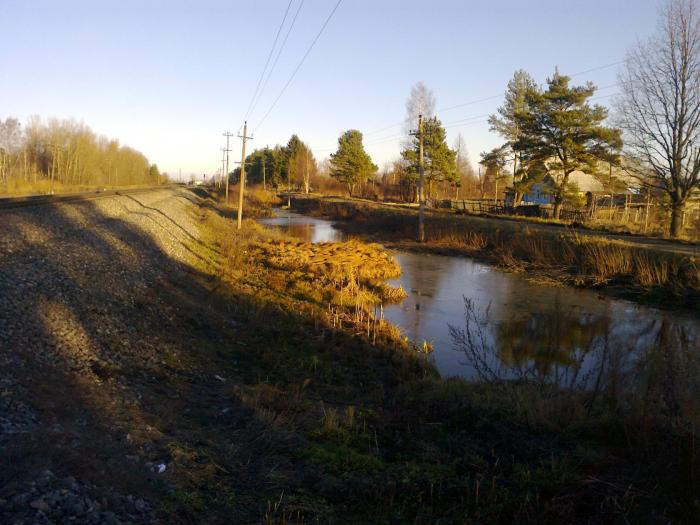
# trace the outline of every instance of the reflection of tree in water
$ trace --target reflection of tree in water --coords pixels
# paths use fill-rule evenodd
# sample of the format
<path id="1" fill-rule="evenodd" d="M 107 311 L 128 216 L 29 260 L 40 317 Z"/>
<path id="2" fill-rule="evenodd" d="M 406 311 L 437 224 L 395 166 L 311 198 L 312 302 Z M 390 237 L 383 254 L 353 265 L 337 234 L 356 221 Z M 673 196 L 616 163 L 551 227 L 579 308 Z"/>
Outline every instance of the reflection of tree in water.
<path id="1" fill-rule="evenodd" d="M 547 310 L 495 323 L 489 320 L 488 311 L 479 311 L 470 300 L 465 298 L 465 327 L 449 326 L 455 349 L 462 352 L 481 380 L 501 382 L 511 380 L 553 385 L 569 389 L 584 390 L 590 394 L 590 402 L 624 403 L 629 409 L 633 404 L 637 410 L 653 415 L 684 416 L 700 416 L 700 335 L 694 327 L 664 317 L 659 318 L 646 317 L 616 322 L 611 313 L 584 314 L 574 309 L 562 309 L 556 302 Z"/>
<path id="2" fill-rule="evenodd" d="M 591 366 L 583 368 L 583 364 L 598 348 L 610 330 L 610 317 L 604 314 L 594 315 L 583 314 L 573 309 L 562 309 L 557 301 L 546 310 L 504 320 L 497 323 L 489 321 L 489 312 L 478 310 L 471 300 L 465 298 L 465 328 L 450 327 L 450 333 L 456 349 L 463 352 L 467 358 L 467 363 L 473 367 L 481 379 L 494 380 L 513 379 L 552 383 L 563 386 L 575 386 L 581 381 L 587 381 Z"/>
<path id="3" fill-rule="evenodd" d="M 551 310 L 544 312 L 534 312 L 528 316 L 504 321 L 494 325 L 494 344 L 498 358 L 507 367 L 523 368 L 533 366 L 540 376 L 552 375 L 557 367 L 579 367 L 583 357 L 596 348 L 596 342 L 609 331 L 609 317 L 602 315 L 586 315 L 572 309 L 564 310 L 560 309 L 558 304 L 553 304 Z"/>
<path id="4" fill-rule="evenodd" d="M 655 327 L 653 343 L 638 361 L 632 373 L 638 384 L 636 395 L 633 400 L 645 414 L 656 415 L 660 414 L 681 421 L 700 421 L 700 337 L 697 332 L 693 332 L 684 325 L 670 322 L 665 319 L 655 323 Z"/>

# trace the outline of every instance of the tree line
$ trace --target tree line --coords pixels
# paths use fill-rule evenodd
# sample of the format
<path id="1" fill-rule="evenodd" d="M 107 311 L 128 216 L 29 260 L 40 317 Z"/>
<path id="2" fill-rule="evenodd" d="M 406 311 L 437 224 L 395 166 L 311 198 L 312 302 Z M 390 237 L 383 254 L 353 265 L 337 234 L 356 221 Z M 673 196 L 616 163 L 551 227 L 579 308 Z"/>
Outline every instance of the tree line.
<path id="1" fill-rule="evenodd" d="M 460 135 L 452 148 L 448 146 L 444 126 L 434 114 L 434 96 L 421 82 L 414 86 L 407 102 L 407 126 L 416 123 L 418 113 L 426 117 L 424 153 L 426 193 L 431 198 L 436 186 L 451 186 L 457 193 L 461 186 L 470 186 L 484 195 L 485 186 L 490 185 L 497 196 L 499 187 L 508 187 L 516 207 L 532 185 L 547 179 L 546 188 L 553 198 L 554 217 L 559 218 L 564 202 L 580 199 L 576 185 L 569 180 L 573 172 L 580 171 L 596 177 L 611 194 L 623 190 L 642 191 L 668 212 L 670 235 L 675 238 L 681 234 L 684 212 L 690 202 L 700 202 L 700 4 L 695 0 L 668 0 L 663 10 L 657 34 L 631 49 L 619 75 L 620 94 L 613 105 L 613 115 L 602 105 L 591 103 L 597 88 L 589 82 L 576 86 L 557 69 L 541 88 L 525 70 L 517 70 L 507 86 L 503 105 L 488 120 L 491 129 L 505 139 L 503 144 L 482 154 L 479 163 L 485 172 L 477 177 L 469 166 Z M 331 174 L 346 183 L 351 193 L 355 186 L 375 176 L 377 170 L 362 148 L 361 135 L 354 129 L 340 137 L 338 152 L 331 157 Z M 385 182 L 389 174 L 404 199 L 416 199 L 416 182 L 418 175 L 418 144 L 416 136 L 407 133 L 399 159 L 381 176 Z M 611 177 L 613 165 L 618 176 Z"/>
<path id="2" fill-rule="evenodd" d="M 120 186 L 162 183 L 166 180 L 155 164 L 151 164 L 143 154 L 132 148 L 120 145 L 118 141 L 97 135 L 86 125 L 70 120 L 51 119 L 46 122 L 37 117 L 30 118 L 24 127 L 18 119 L 9 117 L 4 120 L 0 119 L 0 192 L 9 193 L 38 191 L 43 192 L 58 191 L 62 188 L 75 188 L 105 186 Z"/>
<path id="3" fill-rule="evenodd" d="M 570 176 L 579 170 L 596 178 L 610 194 L 629 190 L 634 178 L 636 191 L 642 191 L 668 211 L 670 234 L 680 236 L 684 208 L 700 194 L 700 23 L 697 0 L 667 0 L 658 34 L 632 48 L 619 75 L 620 94 L 613 106 L 615 112 L 591 101 L 597 88 L 590 82 L 572 86 L 571 78 L 556 70 L 542 87 L 524 70 L 517 70 L 506 88 L 504 102 L 488 120 L 490 129 L 505 141 L 498 147 L 480 154 L 478 173 L 472 168 L 461 133 L 449 146 L 445 126 L 435 114 L 435 96 L 421 81 L 413 87 L 406 104 L 406 122 L 400 156 L 379 170 L 365 150 L 362 133 L 354 128 L 340 134 L 336 150 L 327 161 L 317 163 L 309 146 L 294 134 L 286 145 L 256 150 L 245 161 L 251 181 L 273 186 L 309 190 L 328 183 L 329 178 L 336 182 L 334 189 L 345 188 L 349 194 L 377 197 L 380 190 L 385 198 L 417 202 L 418 158 L 418 137 L 409 130 L 416 126 L 418 114 L 424 116 L 424 198 L 469 196 L 484 196 L 488 192 L 496 197 L 507 188 L 515 207 L 535 184 L 547 181 L 541 187 L 552 196 L 554 217 L 558 219 L 565 202 L 580 203 L 581 195 Z M 611 177 L 613 166 L 618 177 Z"/>
<path id="4" fill-rule="evenodd" d="M 285 146 L 279 145 L 257 149 L 247 156 L 245 160 L 246 166 L 246 180 L 250 183 L 260 184 L 270 188 L 285 189 L 299 188 L 308 194 L 311 189 L 311 185 L 318 173 L 318 164 L 309 146 L 300 139 L 298 135 L 293 134 Z M 228 177 L 234 181 L 239 181 L 241 170 L 239 166 Z"/>

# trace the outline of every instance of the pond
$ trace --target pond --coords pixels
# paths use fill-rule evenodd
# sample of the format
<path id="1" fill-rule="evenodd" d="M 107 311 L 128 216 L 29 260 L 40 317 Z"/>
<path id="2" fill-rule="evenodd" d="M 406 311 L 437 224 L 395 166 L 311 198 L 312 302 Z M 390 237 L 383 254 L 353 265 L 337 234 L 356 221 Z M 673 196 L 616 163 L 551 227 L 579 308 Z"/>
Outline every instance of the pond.
<path id="1" fill-rule="evenodd" d="M 602 379 L 618 382 L 621 388 L 641 375 L 652 373 L 649 366 L 661 358 L 668 367 L 670 358 L 675 369 L 688 371 L 700 369 L 700 320 L 691 312 L 666 311 L 603 296 L 595 291 L 534 283 L 521 275 L 506 273 L 468 258 L 394 251 L 403 275 L 390 283 L 402 287 L 410 294 L 401 304 L 385 306 L 385 319 L 401 328 L 405 335 L 420 347 L 424 341 L 433 346 L 431 359 L 443 377 L 457 376 L 469 379 L 519 378 L 554 382 L 563 386 L 588 388 Z M 344 234 L 330 221 L 280 210 L 277 217 L 260 221 L 309 242 L 334 242 L 342 240 Z"/>

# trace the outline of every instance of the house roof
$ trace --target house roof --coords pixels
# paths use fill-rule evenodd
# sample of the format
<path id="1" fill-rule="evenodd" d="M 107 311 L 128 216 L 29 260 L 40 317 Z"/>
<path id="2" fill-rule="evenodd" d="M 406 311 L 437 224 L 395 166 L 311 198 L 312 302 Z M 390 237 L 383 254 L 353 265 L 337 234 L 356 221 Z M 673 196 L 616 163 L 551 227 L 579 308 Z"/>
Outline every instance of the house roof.
<path id="1" fill-rule="evenodd" d="M 590 192 L 595 193 L 599 193 L 605 191 L 600 181 L 593 176 L 582 171 L 574 171 L 569 176 L 569 183 L 575 183 L 581 193 L 586 193 Z"/>

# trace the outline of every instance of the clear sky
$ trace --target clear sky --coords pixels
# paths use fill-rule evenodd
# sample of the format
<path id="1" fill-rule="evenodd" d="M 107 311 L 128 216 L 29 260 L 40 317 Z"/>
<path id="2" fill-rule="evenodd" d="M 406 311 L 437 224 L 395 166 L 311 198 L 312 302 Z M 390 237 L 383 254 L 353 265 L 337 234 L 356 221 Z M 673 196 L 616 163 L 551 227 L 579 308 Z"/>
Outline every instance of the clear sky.
<path id="1" fill-rule="evenodd" d="M 524 68 L 542 84 L 557 65 L 564 74 L 579 73 L 623 60 L 628 47 L 655 31 L 659 4 L 657 0 L 344 0 L 285 93 L 262 126 L 257 124 L 282 88 L 330 12 L 337 0 L 305 0 L 276 68 L 249 122 L 254 138 L 250 148 L 285 143 L 293 132 L 311 145 L 319 161 L 332 151 L 341 132 L 355 127 L 365 133 L 366 147 L 379 167 L 399 154 L 401 124 L 405 111 L 405 102 L 413 83 L 421 80 L 435 93 L 438 117 L 446 124 L 472 117 L 476 119 L 447 128 L 450 142 L 461 131 L 473 162 L 480 152 L 501 143 L 480 116 L 493 113 L 514 70 Z M 138 149 L 168 173 L 212 173 L 218 168 L 224 131 L 238 132 L 289 0 L 167 0 L 54 0 L 0 0 L 0 116 L 76 118 L 100 133 Z M 597 102 L 608 105 L 614 93 L 618 65 L 575 76 L 575 82 L 591 80 L 601 88 Z M 233 139 L 231 156 L 240 160 L 240 140 Z M 292 0 L 287 26 L 302 1 Z M 491 99 L 445 111 L 440 109 L 486 98 Z"/>

